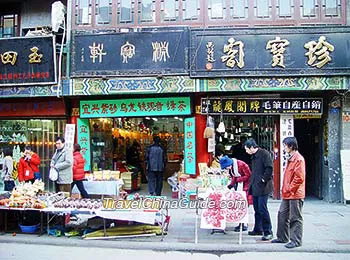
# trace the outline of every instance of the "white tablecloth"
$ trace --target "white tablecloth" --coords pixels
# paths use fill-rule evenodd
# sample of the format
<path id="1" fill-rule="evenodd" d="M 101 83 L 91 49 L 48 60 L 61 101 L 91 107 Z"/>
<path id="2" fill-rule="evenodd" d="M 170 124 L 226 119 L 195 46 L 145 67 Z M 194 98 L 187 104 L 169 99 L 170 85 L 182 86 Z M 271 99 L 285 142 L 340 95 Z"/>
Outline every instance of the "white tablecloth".
<path id="1" fill-rule="evenodd" d="M 100 217 L 107 219 L 111 219 L 129 221 L 133 221 L 152 225 L 155 223 L 158 210 L 142 211 L 144 210 L 96 210 L 95 214 Z"/>
<path id="2" fill-rule="evenodd" d="M 86 190 L 88 194 L 95 195 L 111 195 L 118 196 L 119 194 L 119 190 L 120 188 L 124 183 L 122 179 L 118 179 L 120 180 L 110 181 L 83 181 L 85 189 Z M 75 185 L 72 191 L 73 194 L 79 193 L 79 191 L 76 185 Z"/>

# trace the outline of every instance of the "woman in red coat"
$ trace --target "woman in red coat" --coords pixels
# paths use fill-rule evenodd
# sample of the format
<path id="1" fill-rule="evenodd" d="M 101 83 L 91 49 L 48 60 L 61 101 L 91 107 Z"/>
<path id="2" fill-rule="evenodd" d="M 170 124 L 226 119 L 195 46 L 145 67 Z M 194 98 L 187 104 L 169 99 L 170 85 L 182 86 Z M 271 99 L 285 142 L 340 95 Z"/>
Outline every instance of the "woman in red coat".
<path id="1" fill-rule="evenodd" d="M 73 159 L 74 160 L 73 167 L 73 182 L 71 186 L 71 189 L 73 189 L 74 185 L 77 185 L 77 187 L 81 194 L 82 198 L 89 198 L 89 196 L 87 192 L 84 187 L 83 181 L 85 177 L 84 169 L 85 161 L 85 160 L 80 152 L 81 148 L 79 144 L 75 144 L 74 146 Z"/>
<path id="2" fill-rule="evenodd" d="M 227 187 L 230 189 L 234 188 L 236 191 L 238 183 L 242 183 L 243 187 L 242 187 L 244 192 L 245 191 L 247 195 L 247 198 L 248 206 L 253 204 L 252 196 L 248 195 L 248 191 L 250 183 L 250 179 L 251 171 L 248 165 L 243 161 L 235 159 L 232 159 L 227 156 L 222 156 L 221 154 L 220 159 L 220 163 L 221 169 L 227 169 L 232 172 L 231 173 L 231 182 Z M 240 225 L 236 227 L 235 227 L 234 231 L 236 232 L 240 232 Z M 243 225 L 242 230 L 247 232 L 248 228 L 248 227 L 244 225 Z M 235 177 L 236 170 L 239 175 L 239 177 Z"/>
<path id="3" fill-rule="evenodd" d="M 35 176 L 40 176 L 39 167 L 40 163 L 40 159 L 38 155 L 32 151 L 30 146 L 26 146 L 24 151 L 24 155 L 20 158 L 18 166 L 18 178 L 19 182 L 21 182 L 25 181 L 25 182 L 29 181 L 33 183 L 35 179 L 40 178 Z"/>

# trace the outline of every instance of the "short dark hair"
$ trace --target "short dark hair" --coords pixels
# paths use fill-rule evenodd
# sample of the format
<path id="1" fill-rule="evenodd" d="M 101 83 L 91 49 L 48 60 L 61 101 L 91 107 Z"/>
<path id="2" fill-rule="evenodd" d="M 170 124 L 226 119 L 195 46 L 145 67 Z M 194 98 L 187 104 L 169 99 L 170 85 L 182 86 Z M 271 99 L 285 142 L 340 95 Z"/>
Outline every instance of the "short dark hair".
<path id="1" fill-rule="evenodd" d="M 65 143 L 65 141 L 64 137 L 61 137 L 60 136 L 56 137 L 56 141 L 55 139 L 56 142 L 60 140 L 62 143 Z"/>
<path id="2" fill-rule="evenodd" d="M 251 148 L 251 147 L 255 148 L 259 147 L 256 142 L 253 138 L 249 138 L 244 144 L 244 146 L 248 147 L 246 148 Z"/>
<path id="3" fill-rule="evenodd" d="M 297 139 L 294 137 L 287 137 L 283 140 L 283 144 L 284 144 L 290 148 L 294 151 L 297 151 L 298 150 L 298 146 Z"/>
<path id="4" fill-rule="evenodd" d="M 74 152 L 77 151 L 81 151 L 81 147 L 80 144 L 74 144 Z"/>
<path id="5" fill-rule="evenodd" d="M 160 142 L 160 137 L 158 136 L 154 136 L 153 139 L 154 143 L 159 144 Z"/>
<path id="6" fill-rule="evenodd" d="M 26 150 L 32 151 L 32 150 L 31 146 L 27 145 L 23 148 Z"/>
<path id="7" fill-rule="evenodd" d="M 13 150 L 9 147 L 5 147 L 3 150 L 4 156 L 11 156 L 12 158 L 13 154 Z"/>

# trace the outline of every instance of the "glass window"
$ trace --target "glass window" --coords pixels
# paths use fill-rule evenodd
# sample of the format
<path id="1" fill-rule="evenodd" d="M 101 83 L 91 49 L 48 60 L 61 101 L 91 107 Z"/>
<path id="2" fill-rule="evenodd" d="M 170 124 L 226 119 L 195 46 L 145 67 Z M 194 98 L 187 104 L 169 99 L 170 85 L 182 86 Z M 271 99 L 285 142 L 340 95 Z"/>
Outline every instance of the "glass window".
<path id="1" fill-rule="evenodd" d="M 109 24 L 111 23 L 112 9 L 112 0 L 96 0 L 96 20 L 97 24 Z"/>
<path id="2" fill-rule="evenodd" d="M 6 15 L 0 16 L 0 37 L 2 38 L 19 36 L 17 32 L 18 26 L 18 15 L 14 14 L 10 14 L 12 15 Z"/>
<path id="3" fill-rule="evenodd" d="M 119 0 L 118 3 L 118 23 L 133 23 L 134 21 L 133 15 L 134 13 L 134 1 L 124 0 Z"/>
<path id="4" fill-rule="evenodd" d="M 140 22 L 155 22 L 155 5 L 153 0 L 141 0 L 143 1 L 139 1 L 139 8 L 140 18 Z"/>
<path id="5" fill-rule="evenodd" d="M 271 0 L 255 0 L 255 16 L 259 18 L 269 18 L 271 14 L 270 15 L 271 5 Z"/>
<path id="6" fill-rule="evenodd" d="M 304 17 L 316 16 L 316 5 L 315 0 L 303 0 L 301 1 L 302 7 L 301 5 L 302 12 L 301 12 Z"/>
<path id="7" fill-rule="evenodd" d="M 247 18 L 248 16 L 248 5 L 247 0 L 232 0 L 231 5 L 231 16 L 234 18 Z"/>
<path id="8" fill-rule="evenodd" d="M 280 17 L 291 17 L 293 12 L 294 6 L 294 4 L 292 0 L 279 0 L 278 3 L 277 10 L 279 18 Z"/>
<path id="9" fill-rule="evenodd" d="M 161 20 L 164 21 L 177 21 L 178 19 L 179 8 L 178 5 L 178 0 L 162 0 L 161 3 Z"/>
<path id="10" fill-rule="evenodd" d="M 183 0 L 183 19 L 186 20 L 198 20 L 199 18 L 200 7 L 199 6 L 199 1 L 197 0 Z"/>
<path id="11" fill-rule="evenodd" d="M 58 136 L 64 136 L 64 129 L 66 121 L 64 120 L 58 120 L 33 119 L 29 120 L 0 120 L 0 154 L 2 149 L 5 147 L 10 147 L 13 151 L 13 159 L 18 162 L 25 146 L 27 145 L 31 146 L 32 150 L 39 155 L 41 162 L 39 168 L 43 180 L 46 185 L 45 189 L 52 191 L 54 191 L 54 183 L 48 181 L 48 177 L 49 167 L 51 159 L 55 151 L 55 138 Z M 2 167 L 2 161 L 0 155 L 0 168 Z"/>
<path id="12" fill-rule="evenodd" d="M 323 6 L 324 6 L 325 11 L 325 15 L 328 16 L 339 16 L 340 6 L 340 1 L 338 0 L 324 0 Z"/>
<path id="13" fill-rule="evenodd" d="M 76 24 L 79 25 L 87 25 L 91 24 L 91 0 L 76 0 L 76 15 L 75 13 L 76 19 Z"/>
<path id="14" fill-rule="evenodd" d="M 209 19 L 224 19 L 225 17 L 226 6 L 225 5 L 225 0 L 209 0 L 208 7 L 208 13 Z"/>

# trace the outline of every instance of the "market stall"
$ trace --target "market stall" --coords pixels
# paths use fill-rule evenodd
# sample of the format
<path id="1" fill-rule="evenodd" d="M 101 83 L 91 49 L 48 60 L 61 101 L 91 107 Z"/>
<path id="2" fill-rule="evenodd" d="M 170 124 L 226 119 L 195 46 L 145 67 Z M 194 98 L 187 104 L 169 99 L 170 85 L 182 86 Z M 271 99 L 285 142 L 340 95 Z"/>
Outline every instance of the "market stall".
<path id="1" fill-rule="evenodd" d="M 26 212 L 30 213 L 35 212 L 39 214 L 38 218 L 35 225 L 30 225 L 32 228 L 29 233 L 36 233 L 40 227 L 40 235 L 46 230 L 48 235 L 52 234 L 53 227 L 52 222 L 59 217 L 64 220 L 67 220 L 66 216 L 73 215 L 85 215 L 87 219 L 94 218 L 99 218 L 103 220 L 103 224 L 104 236 L 110 238 L 109 233 L 110 231 L 106 225 L 106 220 L 117 220 L 133 222 L 138 225 L 141 223 L 147 224 L 147 227 L 143 226 L 141 230 L 134 231 L 136 227 L 130 226 L 128 231 L 125 227 L 113 227 L 124 229 L 122 235 L 127 234 L 130 230 L 131 235 L 137 233 L 141 235 L 142 233 L 164 235 L 165 220 L 169 220 L 166 210 L 161 208 L 159 203 L 151 206 L 146 203 L 141 203 L 143 198 L 139 196 L 128 197 L 124 196 L 109 197 L 102 199 L 82 199 L 69 197 L 68 193 L 61 192 L 57 193 L 46 193 L 44 190 L 44 183 L 40 181 L 35 181 L 34 184 L 28 183 L 22 183 L 15 188 L 11 193 L 7 193 L 8 197 L 0 200 L 0 210 L 3 222 L 4 231 L 8 232 L 7 226 L 9 213 L 18 212 Z M 93 239 L 95 237 L 99 237 L 96 229 L 97 234 L 92 234 L 88 235 L 89 239 Z M 121 179 L 116 183 L 121 184 Z M 29 226 L 23 227 L 28 230 Z M 137 206 L 130 206 L 135 204 L 136 202 Z M 61 223 L 64 227 L 65 222 Z M 120 230 L 114 231 L 118 233 Z M 120 205 L 118 207 L 113 205 Z"/>

